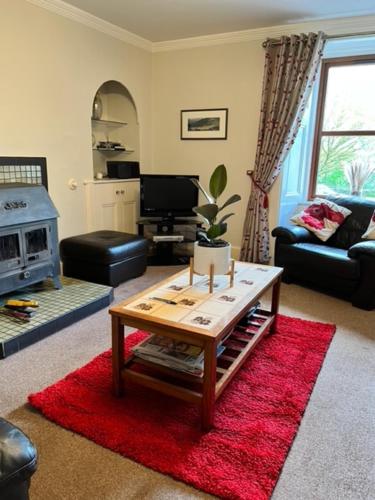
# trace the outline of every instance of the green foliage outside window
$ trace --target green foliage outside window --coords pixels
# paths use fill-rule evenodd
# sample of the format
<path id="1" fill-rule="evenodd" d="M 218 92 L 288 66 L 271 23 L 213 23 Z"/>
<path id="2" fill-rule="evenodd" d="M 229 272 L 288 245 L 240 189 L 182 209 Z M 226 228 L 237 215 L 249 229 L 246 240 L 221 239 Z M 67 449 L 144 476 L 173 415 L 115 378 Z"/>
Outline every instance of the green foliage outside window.
<path id="1" fill-rule="evenodd" d="M 321 134 L 316 193 L 321 195 L 337 193 L 342 194 L 351 194 L 353 186 L 348 182 L 348 169 L 354 165 L 361 165 L 369 174 L 363 185 L 361 196 L 375 199 L 375 135 L 368 134 L 364 131 L 375 131 L 375 108 L 373 96 L 373 86 L 375 82 L 375 63 L 369 62 L 355 65 L 347 64 L 329 67 L 326 100 L 324 106 L 323 130 Z M 349 135 L 341 135 L 346 131 L 351 131 Z M 366 135 L 354 135 L 359 131 Z"/>

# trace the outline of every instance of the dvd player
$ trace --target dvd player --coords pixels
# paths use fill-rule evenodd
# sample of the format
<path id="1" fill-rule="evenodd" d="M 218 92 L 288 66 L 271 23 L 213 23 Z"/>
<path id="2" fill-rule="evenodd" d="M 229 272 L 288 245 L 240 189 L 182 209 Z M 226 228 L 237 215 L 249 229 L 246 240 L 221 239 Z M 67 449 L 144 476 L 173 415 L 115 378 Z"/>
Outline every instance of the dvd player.
<path id="1" fill-rule="evenodd" d="M 174 233 L 175 234 L 168 234 L 165 233 L 161 234 L 157 234 L 153 235 L 153 238 L 152 238 L 154 242 L 181 242 L 184 240 L 184 236 L 182 234 L 178 234 Z"/>

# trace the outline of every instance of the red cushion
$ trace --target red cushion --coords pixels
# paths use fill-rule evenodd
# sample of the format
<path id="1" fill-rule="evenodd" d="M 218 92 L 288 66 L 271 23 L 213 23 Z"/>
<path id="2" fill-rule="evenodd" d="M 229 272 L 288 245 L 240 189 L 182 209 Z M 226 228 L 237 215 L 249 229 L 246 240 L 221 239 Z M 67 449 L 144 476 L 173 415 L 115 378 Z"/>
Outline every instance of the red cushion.
<path id="1" fill-rule="evenodd" d="M 351 214 L 350 210 L 335 203 L 324 199 L 317 198 L 307 207 L 302 211 L 292 217 L 291 221 L 295 224 L 306 228 L 315 234 L 320 239 L 324 241 L 328 240 L 336 231 L 338 228 L 344 221 L 347 216 Z"/>

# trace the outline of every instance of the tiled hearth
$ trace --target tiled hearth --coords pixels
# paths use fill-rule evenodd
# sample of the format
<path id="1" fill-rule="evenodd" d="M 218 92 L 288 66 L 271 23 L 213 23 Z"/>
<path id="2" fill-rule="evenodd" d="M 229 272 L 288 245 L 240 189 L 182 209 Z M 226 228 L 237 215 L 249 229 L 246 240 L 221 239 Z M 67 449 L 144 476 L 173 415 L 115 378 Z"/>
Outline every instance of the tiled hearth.
<path id="1" fill-rule="evenodd" d="M 113 297 L 113 289 L 107 286 L 86 282 L 71 278 L 61 277 L 62 289 L 55 290 L 52 280 L 46 280 L 41 288 L 35 289 L 21 290 L 5 296 L 0 297 L 0 307 L 6 298 L 30 298 L 39 301 L 39 307 L 34 317 L 28 322 L 2 315 L 0 317 L 0 358 L 4 358 L 83 318 L 109 305 Z"/>

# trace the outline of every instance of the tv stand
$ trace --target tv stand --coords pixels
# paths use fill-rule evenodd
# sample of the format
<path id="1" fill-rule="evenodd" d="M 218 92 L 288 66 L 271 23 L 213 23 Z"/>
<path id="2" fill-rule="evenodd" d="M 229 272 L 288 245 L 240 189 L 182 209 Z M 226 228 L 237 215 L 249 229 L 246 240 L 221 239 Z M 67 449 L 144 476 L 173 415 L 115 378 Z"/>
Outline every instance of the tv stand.
<path id="1" fill-rule="evenodd" d="M 192 255 L 192 245 L 187 244 L 196 242 L 196 231 L 203 223 L 197 218 L 174 219 L 150 218 L 142 218 L 137 221 L 138 229 L 138 235 L 146 237 L 149 241 L 150 245 L 150 251 L 148 261 L 148 265 L 185 265 L 189 263 L 190 256 Z M 181 234 L 184 241 L 177 241 L 181 239 Z M 157 241 L 159 235 L 161 240 Z M 170 240 L 167 239 L 170 235 Z"/>

